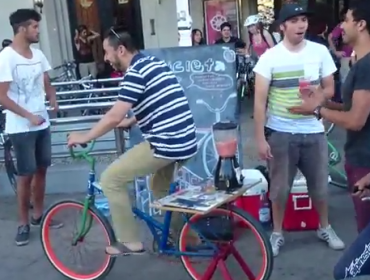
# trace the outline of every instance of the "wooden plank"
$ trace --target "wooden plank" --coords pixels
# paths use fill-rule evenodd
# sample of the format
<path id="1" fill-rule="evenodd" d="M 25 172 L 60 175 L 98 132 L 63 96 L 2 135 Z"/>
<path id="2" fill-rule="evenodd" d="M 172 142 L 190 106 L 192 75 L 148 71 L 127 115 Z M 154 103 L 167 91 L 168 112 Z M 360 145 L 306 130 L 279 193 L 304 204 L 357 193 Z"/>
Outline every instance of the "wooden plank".
<path id="1" fill-rule="evenodd" d="M 225 204 L 227 204 L 235 200 L 239 197 L 243 195 L 246 191 L 259 184 L 263 181 L 261 179 L 257 181 L 256 182 L 247 184 L 239 189 L 237 192 L 228 198 L 216 204 L 206 211 L 196 210 L 186 208 L 182 208 L 174 207 L 164 206 L 154 201 L 150 206 L 150 207 L 163 211 L 179 212 L 183 213 L 196 214 L 207 214 L 214 210 L 215 209 Z"/>

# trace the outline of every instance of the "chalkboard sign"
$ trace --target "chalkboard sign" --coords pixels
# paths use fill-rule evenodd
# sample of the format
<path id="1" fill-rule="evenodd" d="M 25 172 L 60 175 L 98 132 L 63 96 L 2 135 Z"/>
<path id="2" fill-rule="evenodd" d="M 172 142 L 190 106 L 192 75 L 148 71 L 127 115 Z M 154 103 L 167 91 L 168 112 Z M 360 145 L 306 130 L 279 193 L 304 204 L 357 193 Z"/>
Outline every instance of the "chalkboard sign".
<path id="1" fill-rule="evenodd" d="M 185 187 L 190 184 L 195 184 L 209 177 L 213 177 L 215 167 L 218 159 L 213 140 L 211 126 L 216 122 L 228 120 L 233 121 L 238 121 L 237 110 L 236 69 L 234 46 L 230 45 L 214 45 L 212 46 L 182 47 L 147 50 L 142 52 L 146 54 L 155 56 L 165 61 L 177 77 L 185 92 L 196 123 L 199 150 L 197 155 L 190 160 L 179 172 L 178 177 L 181 187 Z M 132 129 L 130 139 L 130 145 L 136 144 L 142 141 L 140 130 L 137 127 Z"/>

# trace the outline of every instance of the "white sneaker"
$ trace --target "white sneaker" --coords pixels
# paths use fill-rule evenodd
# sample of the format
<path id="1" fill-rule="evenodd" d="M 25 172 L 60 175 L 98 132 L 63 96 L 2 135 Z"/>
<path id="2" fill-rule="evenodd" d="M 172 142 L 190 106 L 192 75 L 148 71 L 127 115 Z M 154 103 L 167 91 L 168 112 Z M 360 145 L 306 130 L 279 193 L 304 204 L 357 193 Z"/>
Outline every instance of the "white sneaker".
<path id="1" fill-rule="evenodd" d="M 337 235 L 330 225 L 328 227 L 324 228 L 320 228 L 317 230 L 317 234 L 318 238 L 326 242 L 327 242 L 328 246 L 333 249 L 336 250 L 342 250 L 345 248 L 345 244 L 344 243 Z"/>
<path id="2" fill-rule="evenodd" d="M 273 256 L 276 257 L 279 253 L 280 247 L 283 246 L 285 241 L 283 236 L 282 233 L 274 232 L 273 232 L 270 237 L 270 243 L 272 247 Z"/>

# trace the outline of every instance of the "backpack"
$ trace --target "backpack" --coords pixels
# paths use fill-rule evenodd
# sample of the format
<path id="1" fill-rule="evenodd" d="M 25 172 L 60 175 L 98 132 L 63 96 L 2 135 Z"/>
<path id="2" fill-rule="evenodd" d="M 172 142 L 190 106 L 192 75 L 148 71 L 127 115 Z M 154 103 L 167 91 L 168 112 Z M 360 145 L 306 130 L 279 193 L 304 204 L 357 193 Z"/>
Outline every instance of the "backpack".
<path id="1" fill-rule="evenodd" d="M 276 44 L 278 43 L 272 33 L 267 29 L 263 29 L 263 30 L 268 32 L 270 35 L 274 44 L 274 45 L 278 45 Z M 263 33 L 265 32 L 262 32 L 261 34 L 262 38 L 267 45 L 268 45 L 268 43 Z"/>

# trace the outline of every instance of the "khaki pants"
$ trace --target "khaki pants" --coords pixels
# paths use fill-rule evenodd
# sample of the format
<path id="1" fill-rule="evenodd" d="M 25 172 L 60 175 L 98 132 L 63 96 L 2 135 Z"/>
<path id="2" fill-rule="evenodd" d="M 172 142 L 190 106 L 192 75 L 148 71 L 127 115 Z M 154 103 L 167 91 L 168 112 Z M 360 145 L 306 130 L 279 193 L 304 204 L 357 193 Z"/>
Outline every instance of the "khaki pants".
<path id="1" fill-rule="evenodd" d="M 88 63 L 79 63 L 79 70 L 81 78 L 83 78 L 91 74 L 94 77 L 92 78 L 96 78 L 97 76 L 97 67 L 95 62 L 92 62 Z"/>
<path id="2" fill-rule="evenodd" d="M 155 199 L 161 198 L 167 195 L 170 184 L 173 180 L 174 171 L 177 163 L 171 160 L 155 158 L 149 143 L 145 141 L 135 146 L 124 154 L 110 165 L 102 174 L 100 184 L 106 197 L 108 199 L 116 236 L 120 242 L 140 242 L 140 234 L 138 225 L 133 216 L 131 209 L 131 203 L 128 192 L 127 185 L 134 181 L 135 177 L 144 176 L 154 174 L 151 186 Z M 182 224 L 182 218 L 176 213 L 174 213 L 171 226 L 175 231 L 179 231 Z"/>

